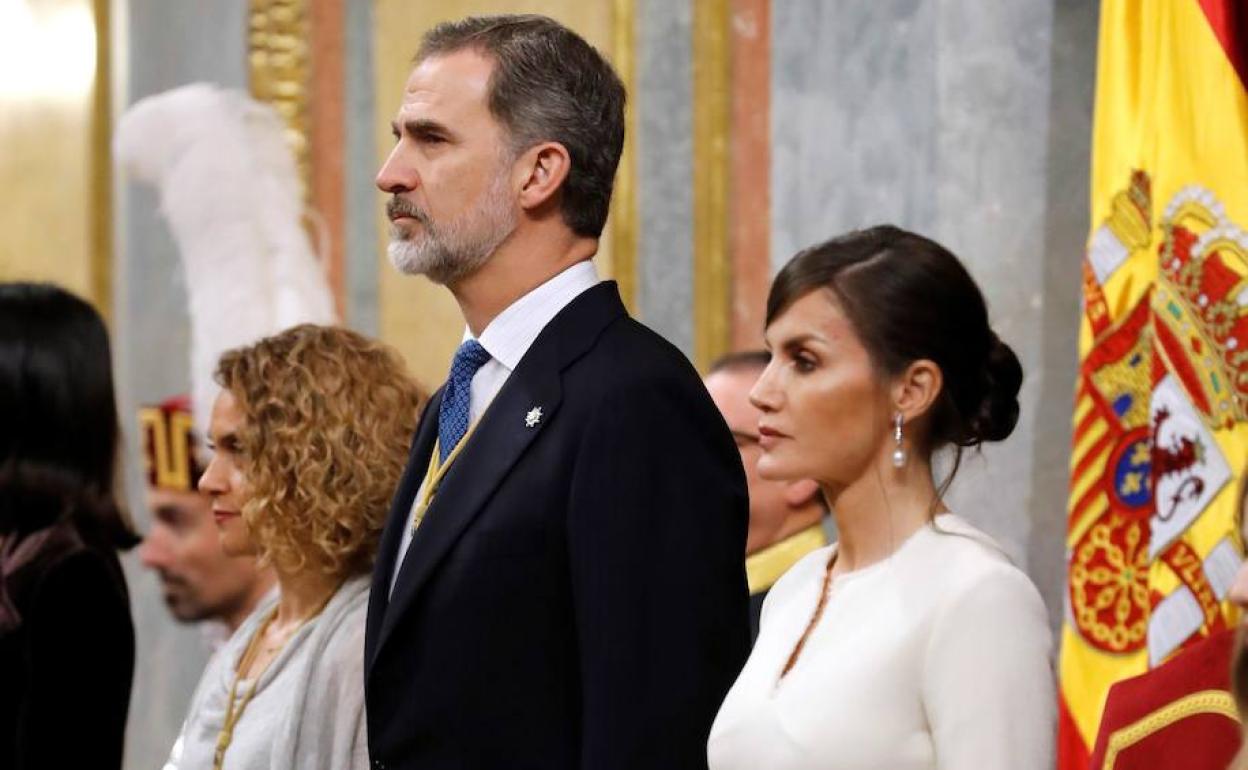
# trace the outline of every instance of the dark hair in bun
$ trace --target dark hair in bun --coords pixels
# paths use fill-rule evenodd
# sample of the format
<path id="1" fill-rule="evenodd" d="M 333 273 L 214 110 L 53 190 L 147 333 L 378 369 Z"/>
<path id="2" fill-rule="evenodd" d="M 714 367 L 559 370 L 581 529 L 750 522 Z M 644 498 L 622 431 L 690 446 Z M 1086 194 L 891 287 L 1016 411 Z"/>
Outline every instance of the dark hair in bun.
<path id="1" fill-rule="evenodd" d="M 1018 396 L 1024 373 L 1013 350 L 998 338 L 989 325 L 986 306 L 980 290 L 957 257 L 935 241 L 888 224 L 849 233 L 801 251 L 788 262 L 774 280 L 768 298 L 766 320 L 768 325 L 801 297 L 816 289 L 832 290 L 878 370 L 890 375 L 899 374 L 915 360 L 928 359 L 939 365 L 945 385 L 931 411 L 927 452 L 949 445 L 956 447 L 955 472 L 962 448 L 1005 439 L 1013 431 L 1019 416 Z"/>
<path id="2" fill-rule="evenodd" d="M 991 341 L 983 372 L 985 397 L 981 401 L 979 411 L 969 420 L 973 435 L 978 436 L 980 441 L 1001 441 L 1008 437 L 1016 426 L 1019 415 L 1019 405 L 1017 397 L 1023 380 L 1023 373 L 1020 362 L 1012 349 L 998 338 L 995 333 L 991 333 Z"/>

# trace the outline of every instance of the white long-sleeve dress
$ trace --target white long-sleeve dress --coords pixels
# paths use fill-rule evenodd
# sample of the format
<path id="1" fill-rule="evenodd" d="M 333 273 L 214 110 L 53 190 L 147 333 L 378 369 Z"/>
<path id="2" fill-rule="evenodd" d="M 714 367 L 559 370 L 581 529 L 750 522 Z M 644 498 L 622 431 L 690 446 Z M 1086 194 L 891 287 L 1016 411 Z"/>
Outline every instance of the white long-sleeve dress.
<path id="1" fill-rule="evenodd" d="M 781 671 L 814 612 L 834 545 L 810 553 L 779 580 L 766 599 L 757 645 L 724 702 L 711 730 L 708 751 L 710 770 L 1051 770 L 1053 764 L 1056 700 L 1048 620 L 1042 600 L 1029 579 L 1007 559 L 989 537 L 956 516 L 945 513 L 907 539 L 888 559 L 833 579 L 824 612 L 792 670 L 781 680 Z"/>

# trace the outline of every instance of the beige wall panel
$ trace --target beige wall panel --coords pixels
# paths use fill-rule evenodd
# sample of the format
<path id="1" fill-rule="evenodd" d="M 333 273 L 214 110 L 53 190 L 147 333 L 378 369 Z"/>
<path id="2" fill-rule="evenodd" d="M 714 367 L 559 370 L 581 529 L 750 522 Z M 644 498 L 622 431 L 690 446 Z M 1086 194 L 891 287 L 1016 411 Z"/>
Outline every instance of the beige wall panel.
<path id="1" fill-rule="evenodd" d="M 7 205 L 0 207 L 0 280 L 51 280 L 107 309 L 107 297 L 96 296 L 101 285 L 98 272 L 109 267 L 100 263 L 108 249 L 97 250 L 92 237 L 93 207 L 99 204 L 92 184 L 95 41 L 92 0 L 40 0 L 9 11 L 0 38 L 0 140 L 0 189 L 7 191 Z"/>
<path id="2" fill-rule="evenodd" d="M 612 29 L 612 0 L 547 0 L 543 2 L 516 0 L 471 0 L 419 3 L 408 0 L 376 0 L 374 8 L 374 50 L 376 98 L 376 140 L 378 169 L 394 143 L 389 124 L 395 114 L 410 67 L 410 62 L 424 32 L 436 23 L 465 16 L 504 13 L 543 13 L 573 28 L 607 56 L 611 55 Z M 421 277 L 402 276 L 391 266 L 385 252 L 388 224 L 384 216 L 384 197 L 378 192 L 376 209 L 381 237 L 378 254 L 381 263 L 379 271 L 380 337 L 398 348 L 419 380 L 432 390 L 444 382 L 454 351 L 462 336 L 464 326 L 458 308 L 449 291 Z M 612 222 L 608 222 L 596 263 L 604 278 L 613 275 L 610 248 Z"/>
<path id="3" fill-rule="evenodd" d="M 88 233 L 90 225 L 87 177 L 89 170 L 89 104 L 74 105 L 21 102 L 0 98 L 0 188 L 8 191 L 12 205 L 0 206 L 0 280 L 49 280 L 85 297 L 91 296 L 93 278 Z"/>

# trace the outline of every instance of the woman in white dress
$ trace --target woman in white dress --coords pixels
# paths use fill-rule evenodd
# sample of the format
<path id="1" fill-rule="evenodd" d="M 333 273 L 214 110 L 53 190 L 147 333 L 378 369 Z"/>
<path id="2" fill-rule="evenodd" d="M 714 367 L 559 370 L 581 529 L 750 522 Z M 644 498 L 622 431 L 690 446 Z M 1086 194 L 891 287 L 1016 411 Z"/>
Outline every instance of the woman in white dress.
<path id="1" fill-rule="evenodd" d="M 836 518 L 839 541 L 800 560 L 774 587 L 763 608 L 760 634 L 748 662 L 724 701 L 709 736 L 710 770 L 885 770 L 1051 770 L 1057 705 L 1047 614 L 1037 590 L 988 537 L 945 509 L 932 473 L 932 452 L 951 446 L 955 473 L 962 449 L 1008 437 L 1017 421 L 1022 373 L 1017 357 L 991 330 L 982 294 L 956 257 L 927 238 L 887 226 L 851 233 L 800 253 L 777 275 L 767 303 L 766 338 L 774 357 L 750 396 L 762 411 L 760 476 L 779 480 L 818 479 Z"/>
<path id="2" fill-rule="evenodd" d="M 222 388 L 214 406 L 208 435 L 215 453 L 198 486 L 211 497 L 223 550 L 232 556 L 257 555 L 275 568 L 279 596 L 261 604 L 211 660 L 200 681 L 169 766 L 187 770 L 351 769 L 368 767 L 363 690 L 363 648 L 370 568 L 393 491 L 401 474 L 422 398 L 394 351 L 346 329 L 303 325 L 223 355 L 215 375 Z"/>

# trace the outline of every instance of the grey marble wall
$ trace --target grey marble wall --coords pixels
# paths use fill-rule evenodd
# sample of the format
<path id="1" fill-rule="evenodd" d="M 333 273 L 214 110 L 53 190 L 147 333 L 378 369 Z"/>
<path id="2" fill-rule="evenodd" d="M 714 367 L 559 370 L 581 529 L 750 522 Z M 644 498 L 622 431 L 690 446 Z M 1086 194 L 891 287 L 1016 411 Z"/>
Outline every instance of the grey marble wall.
<path id="1" fill-rule="evenodd" d="M 1012 438 L 967 459 L 951 492 L 950 506 L 996 535 L 1039 584 L 1055 620 L 1060 607 L 1070 411 L 1076 365 L 1075 335 L 1078 319 L 1079 261 L 1087 228 L 1086 186 L 1097 11 L 1095 3 L 1025 0 L 881 0 L 869 3 L 775 0 L 773 7 L 773 269 L 778 269 L 797 249 L 849 229 L 888 221 L 936 238 L 962 257 L 986 294 L 995 329 L 1017 351 L 1026 372 L 1020 423 Z"/>
<path id="2" fill-rule="evenodd" d="M 189 324 L 185 308 L 186 294 L 171 235 L 157 212 L 157 197 L 151 188 L 128 184 L 120 178 L 117 185 L 116 280 L 114 343 L 117 356 L 119 395 L 128 451 L 127 483 L 131 509 L 141 529 L 149 524 L 138 473 L 137 407 L 189 390 Z M 237 88 L 246 88 L 247 0 L 219 0 L 210 4 L 191 0 L 127 0 L 115 3 L 114 51 L 124 52 L 117 68 L 119 98 L 115 101 L 118 111 L 140 98 L 199 79 Z M 154 576 L 142 568 L 134 551 L 124 558 L 136 628 L 136 672 L 130 710 L 125 767 L 132 770 L 160 768 L 173 742 L 208 652 L 203 636 L 196 628 L 177 625 L 167 614 Z"/>
<path id="3" fill-rule="evenodd" d="M 345 201 L 345 241 L 344 268 L 346 287 L 346 322 L 364 334 L 377 335 L 379 327 L 378 243 L 377 216 L 378 198 L 374 178 L 377 167 L 374 78 L 372 45 L 373 17 L 371 2 L 346 2 L 345 7 L 345 61 L 346 137 L 344 168 L 346 190 Z"/>
<path id="4" fill-rule="evenodd" d="M 639 229 L 637 263 L 638 277 L 638 314 L 641 320 L 679 347 L 689 357 L 693 352 L 693 205 L 692 180 L 692 0 L 641 0 L 637 5 L 637 82 L 633 95 L 637 117 L 636 156 Z"/>
<path id="5" fill-rule="evenodd" d="M 774 0 L 772 10 L 772 262 L 775 270 L 800 248 L 847 229 L 888 221 L 930 233 L 937 219 L 935 190 L 936 66 L 936 3 L 913 0 L 882 0 L 870 3 L 826 2 L 819 0 Z"/>
<path id="6" fill-rule="evenodd" d="M 1075 351 L 1081 302 L 1080 286 L 1074 278 L 1078 255 L 1083 253 L 1088 228 L 1090 151 L 1099 5 L 1081 0 L 1058 0 L 1054 5 L 1048 116 L 1043 263 L 1043 303 L 1038 320 L 1040 332 L 1038 359 L 1042 374 L 1034 414 L 1029 507 L 1031 528 L 1028 551 L 1029 571 L 1044 591 L 1054 623 L 1059 621 L 1064 605 L 1066 510 L 1065 496 L 1052 493 L 1067 488 L 1072 427 L 1070 417 L 1077 368 Z"/>

